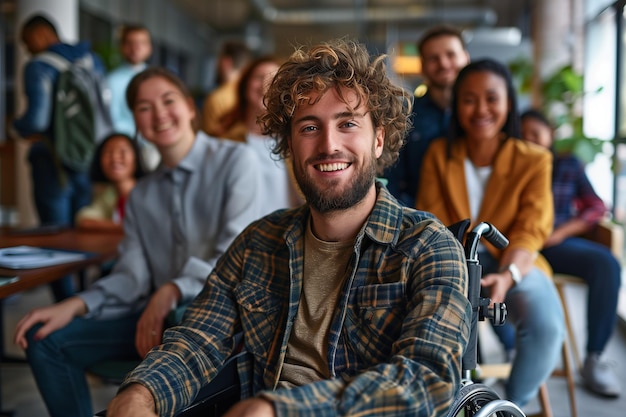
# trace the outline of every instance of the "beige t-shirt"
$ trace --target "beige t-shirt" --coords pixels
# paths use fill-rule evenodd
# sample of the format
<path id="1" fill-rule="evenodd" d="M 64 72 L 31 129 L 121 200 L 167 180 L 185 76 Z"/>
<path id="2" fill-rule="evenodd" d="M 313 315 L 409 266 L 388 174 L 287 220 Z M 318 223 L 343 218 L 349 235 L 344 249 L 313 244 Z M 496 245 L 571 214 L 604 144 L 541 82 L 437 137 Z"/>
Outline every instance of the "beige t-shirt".
<path id="1" fill-rule="evenodd" d="M 303 285 L 300 304 L 290 337 L 278 387 L 285 388 L 304 385 L 313 382 L 329 378 L 328 349 L 328 334 L 341 289 L 349 272 L 349 263 L 353 250 L 354 242 L 326 242 L 318 239 L 313 235 L 309 221 L 305 237 L 305 244 Z"/>

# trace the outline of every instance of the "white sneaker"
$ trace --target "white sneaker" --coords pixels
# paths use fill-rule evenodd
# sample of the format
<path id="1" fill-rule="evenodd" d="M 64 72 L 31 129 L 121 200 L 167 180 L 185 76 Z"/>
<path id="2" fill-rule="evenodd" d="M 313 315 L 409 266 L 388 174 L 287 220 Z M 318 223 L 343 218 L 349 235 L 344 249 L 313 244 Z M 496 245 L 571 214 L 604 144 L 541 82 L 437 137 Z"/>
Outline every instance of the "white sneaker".
<path id="1" fill-rule="evenodd" d="M 602 396 L 615 398 L 620 396 L 621 392 L 621 389 L 619 381 L 611 366 L 605 362 L 601 362 L 598 354 L 589 354 L 585 361 L 584 366 L 581 372 L 586 388 L 592 392 Z"/>

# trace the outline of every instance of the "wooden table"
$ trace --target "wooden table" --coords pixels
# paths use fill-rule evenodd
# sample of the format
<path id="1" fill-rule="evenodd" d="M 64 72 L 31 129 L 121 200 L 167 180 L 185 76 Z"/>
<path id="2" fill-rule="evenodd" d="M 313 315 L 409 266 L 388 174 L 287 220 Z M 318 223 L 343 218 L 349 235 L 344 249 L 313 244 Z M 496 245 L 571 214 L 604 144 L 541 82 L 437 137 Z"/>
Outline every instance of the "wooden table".
<path id="1" fill-rule="evenodd" d="M 36 235 L 32 234 L 16 234 L 8 230 L 0 230 L 0 248 L 22 245 L 87 252 L 92 255 L 83 260 L 70 263 L 31 269 L 16 269 L 0 268 L 0 275 L 15 275 L 19 278 L 17 282 L 0 286 L 0 300 L 15 293 L 49 283 L 67 275 L 78 272 L 91 265 L 99 265 L 104 262 L 115 258 L 117 254 L 117 247 L 123 237 L 123 233 L 95 232 L 81 231 L 73 229 L 69 229 L 57 233 Z"/>
<path id="2" fill-rule="evenodd" d="M 0 275 L 15 275 L 20 279 L 16 282 L 0 286 L 0 360 L 5 358 L 3 342 L 4 328 L 4 318 L 2 300 L 12 294 L 52 282 L 70 274 L 79 272 L 91 265 L 99 265 L 117 256 L 117 247 L 123 237 L 123 233 L 97 232 L 92 232 L 69 229 L 55 233 L 41 234 L 18 234 L 8 229 L 0 229 L 0 248 L 24 245 L 87 252 L 91 255 L 82 260 L 65 264 L 29 269 L 16 269 L 0 268 Z M 0 416 L 13 416 L 13 411 L 3 411 L 0 391 Z"/>

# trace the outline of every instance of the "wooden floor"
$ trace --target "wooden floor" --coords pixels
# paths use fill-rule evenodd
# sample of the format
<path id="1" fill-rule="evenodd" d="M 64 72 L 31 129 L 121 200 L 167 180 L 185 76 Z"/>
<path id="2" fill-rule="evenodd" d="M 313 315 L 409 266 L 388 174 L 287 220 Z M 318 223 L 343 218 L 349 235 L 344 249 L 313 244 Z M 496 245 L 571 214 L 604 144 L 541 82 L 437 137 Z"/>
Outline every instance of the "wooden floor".
<path id="1" fill-rule="evenodd" d="M 613 365 L 620 379 L 625 393 L 619 399 L 605 399 L 589 393 L 580 384 L 580 378 L 578 378 L 576 392 L 579 417 L 620 417 L 626 414 L 626 329 L 621 325 L 616 331 L 605 353 L 606 357 Z M 4 363 L 1 368 L 2 406 L 4 410 L 13 410 L 15 417 L 42 417 L 47 415 L 44 405 L 39 395 L 28 366 L 24 363 Z M 30 308 L 51 303 L 47 288 L 39 288 L 5 301 L 5 349 L 10 356 L 23 356 L 22 352 L 12 344 L 11 339 L 15 324 Z M 551 403 L 555 417 L 565 417 L 570 416 L 566 386 L 563 378 L 552 378 L 548 384 Z M 577 305 L 581 307 L 572 317 L 578 335 L 584 335 L 584 310 L 585 296 L 584 287 L 567 288 L 571 305 Z M 102 384 L 98 379 L 90 380 L 94 409 L 99 410 L 105 407 L 116 391 L 116 387 Z M 489 334 L 481 330 L 481 345 L 485 354 L 499 355 L 498 347 L 495 341 L 489 342 Z M 538 404 L 533 402 L 523 409 L 530 414 L 538 412 Z M 582 337 L 578 348 L 583 351 L 584 340 Z M 496 384 L 496 390 L 500 389 Z"/>

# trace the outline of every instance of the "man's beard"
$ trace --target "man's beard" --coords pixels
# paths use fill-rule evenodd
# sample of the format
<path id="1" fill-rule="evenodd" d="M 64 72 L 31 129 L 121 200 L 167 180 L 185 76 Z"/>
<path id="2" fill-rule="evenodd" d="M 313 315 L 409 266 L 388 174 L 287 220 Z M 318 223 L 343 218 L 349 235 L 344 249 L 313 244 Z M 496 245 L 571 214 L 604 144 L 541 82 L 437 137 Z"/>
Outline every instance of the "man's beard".
<path id="1" fill-rule="evenodd" d="M 317 211 L 324 214 L 329 212 L 346 210 L 360 203 L 365 197 L 369 191 L 376 177 L 376 159 L 373 153 L 369 163 L 357 171 L 355 176 L 342 191 L 336 188 L 341 180 L 335 179 L 324 181 L 325 189 L 320 189 L 301 167 L 293 163 L 294 175 L 301 190 L 308 204 Z M 318 162 L 323 161 L 324 157 L 319 157 Z"/>

